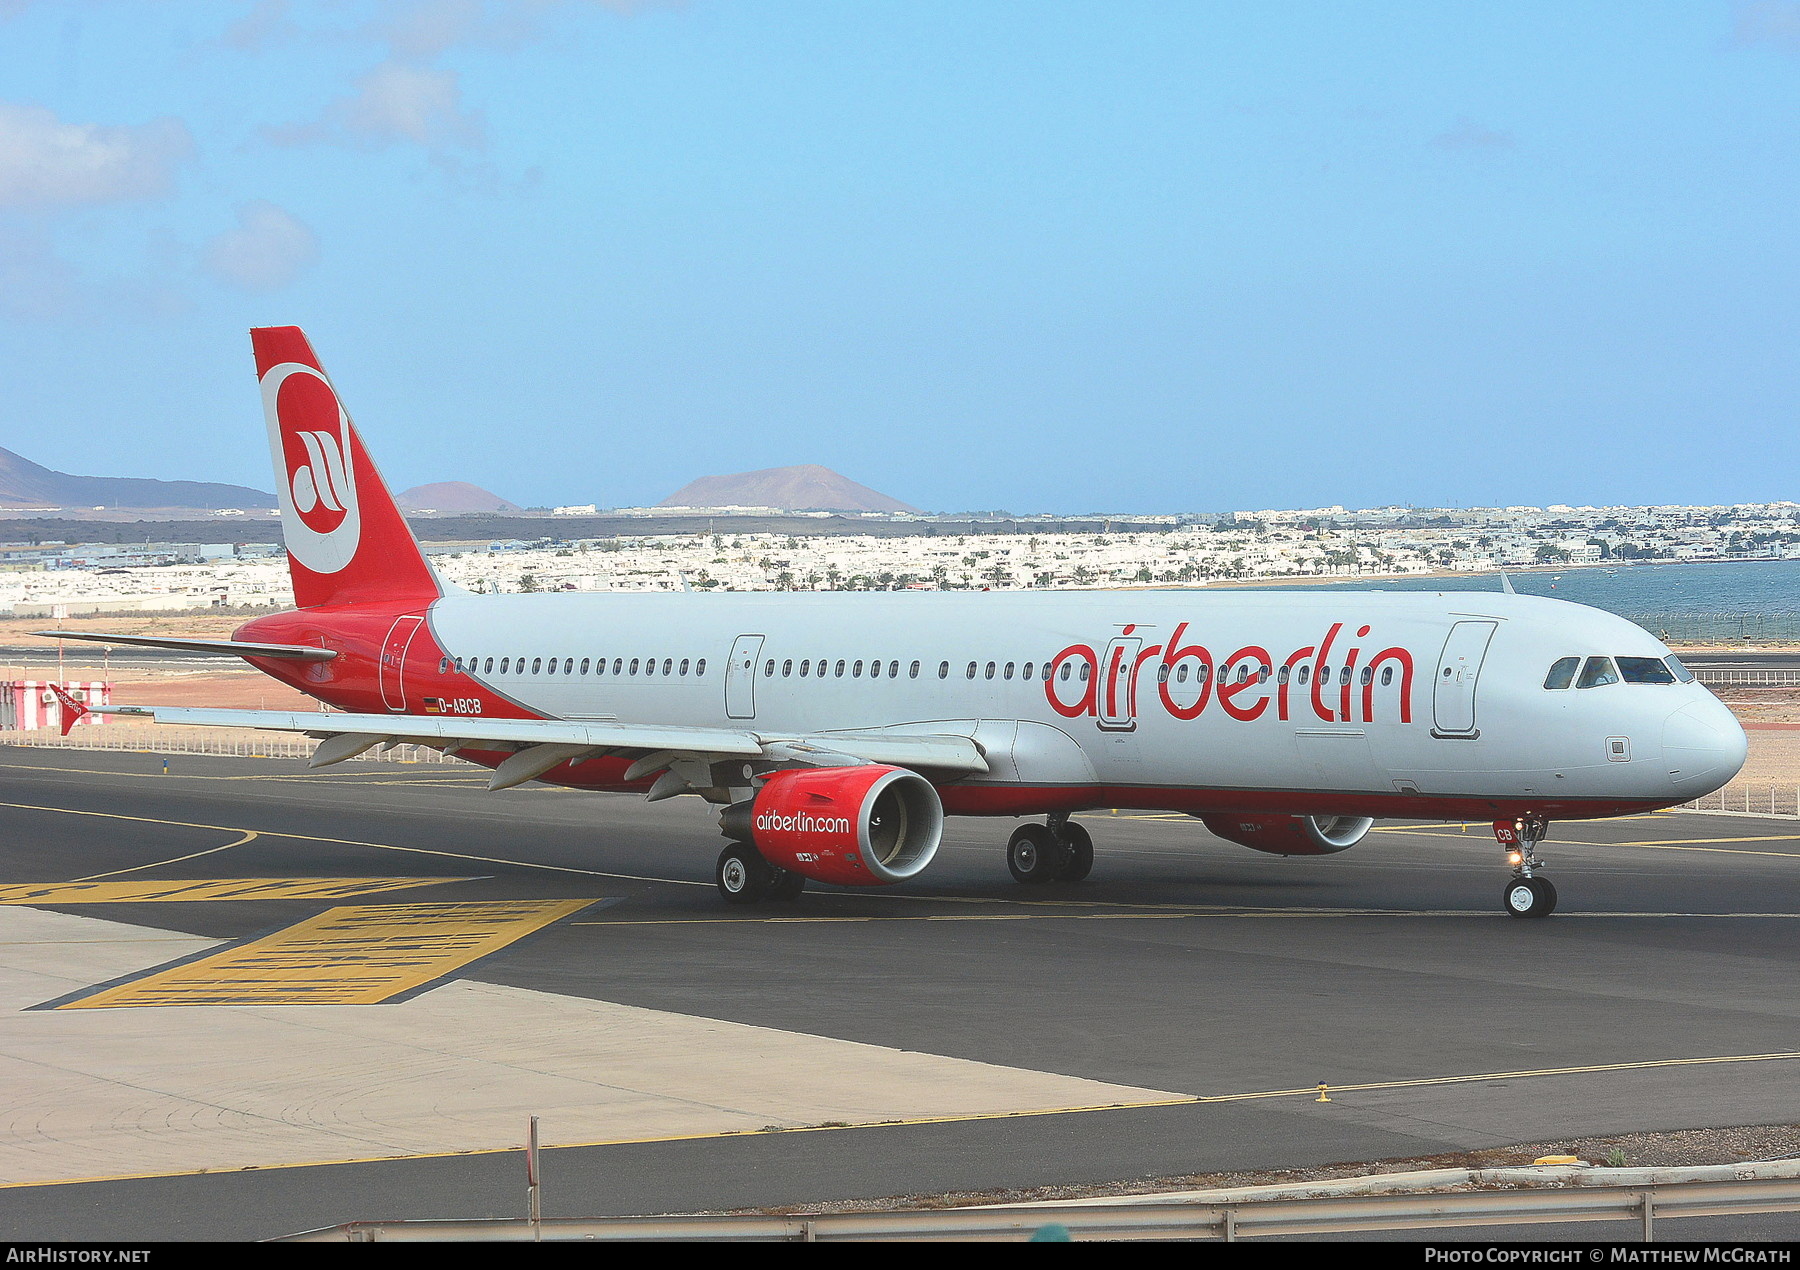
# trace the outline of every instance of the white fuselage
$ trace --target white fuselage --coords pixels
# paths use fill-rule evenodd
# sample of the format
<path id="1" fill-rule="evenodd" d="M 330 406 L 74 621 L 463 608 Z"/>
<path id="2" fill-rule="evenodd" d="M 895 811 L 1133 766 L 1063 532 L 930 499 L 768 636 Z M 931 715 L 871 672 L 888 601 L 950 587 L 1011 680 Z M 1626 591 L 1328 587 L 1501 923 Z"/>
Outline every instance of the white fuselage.
<path id="1" fill-rule="evenodd" d="M 1690 682 L 1617 682 L 1549 689 L 1545 677 L 1561 658 L 1666 659 L 1670 650 L 1640 628 L 1611 614 L 1566 602 L 1501 593 L 1286 591 L 448 595 L 430 607 L 429 627 L 452 665 L 438 677 L 409 663 L 403 696 L 410 711 L 428 696 L 445 712 L 493 711 L 491 694 L 531 716 L 749 728 L 764 736 L 895 730 L 972 736 L 990 759 L 991 774 L 963 782 L 951 810 L 1019 811 L 1026 791 L 1085 790 L 1073 805 L 1230 807 L 1233 794 L 1307 795 L 1306 804 L 1392 815 L 1479 814 L 1484 806 L 1545 804 L 1562 817 L 1677 804 L 1724 784 L 1744 762 L 1744 732 L 1706 688 Z M 459 695 L 457 684 L 474 682 L 484 691 Z"/>

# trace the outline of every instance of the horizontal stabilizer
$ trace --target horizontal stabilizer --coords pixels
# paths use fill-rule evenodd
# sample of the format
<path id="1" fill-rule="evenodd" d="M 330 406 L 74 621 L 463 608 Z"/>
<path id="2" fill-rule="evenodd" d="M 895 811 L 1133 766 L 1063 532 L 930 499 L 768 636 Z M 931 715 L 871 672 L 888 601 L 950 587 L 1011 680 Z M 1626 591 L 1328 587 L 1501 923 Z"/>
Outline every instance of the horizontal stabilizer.
<path id="1" fill-rule="evenodd" d="M 115 645 L 138 646 L 284 660 L 327 661 L 336 657 L 338 653 L 327 649 L 302 645 L 273 644 L 230 640 L 190 639 L 63 631 L 40 631 L 31 633 L 39 637 L 80 640 Z"/>

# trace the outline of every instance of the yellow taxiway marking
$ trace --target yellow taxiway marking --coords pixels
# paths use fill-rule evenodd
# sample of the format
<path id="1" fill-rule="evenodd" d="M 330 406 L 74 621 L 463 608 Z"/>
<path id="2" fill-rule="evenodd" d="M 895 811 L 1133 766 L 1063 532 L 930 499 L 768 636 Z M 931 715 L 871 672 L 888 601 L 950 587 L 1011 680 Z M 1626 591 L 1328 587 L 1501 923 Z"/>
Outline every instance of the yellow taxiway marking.
<path id="1" fill-rule="evenodd" d="M 1666 840 L 1654 840 L 1613 843 L 1584 843 L 1579 845 L 1612 845 L 1638 847 L 1672 846 L 1694 844 L 1752 842 L 1793 842 L 1800 841 L 1800 835 L 1785 834 L 1783 835 L 1737 836 L 1713 838 L 1701 838 Z"/>
<path id="2" fill-rule="evenodd" d="M 1715 838 L 1607 842 L 1567 840 L 1555 841 L 1547 844 L 1550 850 L 1565 846 L 1583 848 L 1632 848 L 1698 851 L 1731 854 L 1741 854 L 1782 858 L 1800 858 L 1800 852 L 1790 852 L 1766 850 L 1746 850 L 1709 844 L 1800 842 L 1800 835 L 1739 836 Z M 1452 837 L 1457 835 L 1436 832 L 1414 832 L 1409 836 Z"/>
<path id="3" fill-rule="evenodd" d="M 378 1004 L 416 994 L 476 961 L 597 901 L 592 898 L 556 901 L 507 901 L 338 907 L 280 931 L 48 1003 L 51 1009 L 89 1009 L 150 1006 Z"/>
<path id="4" fill-rule="evenodd" d="M 1063 1106 L 1011 1111 L 693 1133 L 555 1143 L 551 1149 L 603 1147 L 805 1133 L 838 1132 L 1084 1114 L 1294 1098 L 1317 1099 L 1317 1084 L 1299 1087 L 1092 1105 Z M 1342 1094 L 1587 1075 L 1714 1065 L 1764 1063 L 1800 1059 L 1800 1050 L 1765 1053 L 1666 1059 L 1487 1072 L 1329 1085 L 1332 1094 Z M 210 1173 L 306 1168 L 401 1159 L 418 1160 L 518 1153 L 516 1146 L 321 1160 L 205 1170 Z M 99 1176 L 40 1182 L 0 1183 L 0 1190 L 161 1177 L 196 1176 L 193 1171 Z"/>
<path id="5" fill-rule="evenodd" d="M 939 903 L 961 905 L 999 905 L 1036 910 L 1059 910 L 1103 908 L 1138 912 L 1207 915 L 1326 916 L 1363 916 L 1388 914 L 1390 910 L 1307 910 L 1273 909 L 1267 911 L 1232 909 L 1222 906 L 1207 911 L 1190 904 L 1170 903 L 1123 904 L 1094 900 L 1028 900 L 923 894 L 890 894 L 863 896 L 848 891 L 838 898 L 883 898 L 914 903 Z M 479 863 L 572 874 L 580 876 L 710 888 L 711 882 L 561 866 L 469 853 L 265 830 L 257 836 L 345 845 Z M 42 805 L 0 802 L 1 807 L 233 833 L 246 833 L 241 827 L 199 823 Z M 1481 916 L 1480 912 L 1448 911 L 1442 915 Z M 1425 915 L 1396 909 L 1392 915 L 1415 916 Z M 1784 855 L 1788 853 L 1752 852 L 1747 854 Z M 1633 914 L 1595 914 L 1590 916 L 1629 916 Z M 1698 850 L 1729 850 L 1724 848 L 1694 847 Z M 1672 916 L 1678 914 L 1641 914 L 1641 916 Z M 1684 849 L 1681 845 L 1670 844 L 1667 849 Z M 778 920 L 738 918 L 716 920 Z M 1717 841 L 1758 841 L 1750 838 Z M 1567 913 L 1563 916 L 1584 915 Z"/>
<path id="6" fill-rule="evenodd" d="M 163 867 L 166 865 L 198 858 L 244 845 L 256 839 L 259 835 L 254 831 L 245 831 L 240 837 L 230 843 L 166 860 L 156 861 L 141 865 L 87 876 L 73 881 L 82 882 L 95 881 L 128 873 Z"/>
<path id="7" fill-rule="evenodd" d="M 470 880 L 466 878 L 368 877 L 317 878 L 236 878 L 150 881 L 145 880 L 111 881 L 93 879 L 35 884 L 0 884 L 0 905 L 59 905 L 105 903 L 331 899 Z"/>
<path id="8" fill-rule="evenodd" d="M 1478 909 L 1439 910 L 1349 909 L 1268 909 L 1195 909 L 1151 912 L 1131 911 L 1087 913 L 1032 913 L 797 917 L 733 917 L 575 922 L 570 925 L 594 927 L 753 924 L 818 924 L 945 921 L 982 922 L 1041 920 L 1101 921 L 1108 920 L 1256 919 L 1341 919 L 1361 917 L 1438 918 L 1477 919 L 1507 917 L 1503 912 Z M 1741 912 L 1719 913 L 1659 911 L 1560 911 L 1557 916 L 1567 919 L 1800 919 L 1800 912 Z"/>

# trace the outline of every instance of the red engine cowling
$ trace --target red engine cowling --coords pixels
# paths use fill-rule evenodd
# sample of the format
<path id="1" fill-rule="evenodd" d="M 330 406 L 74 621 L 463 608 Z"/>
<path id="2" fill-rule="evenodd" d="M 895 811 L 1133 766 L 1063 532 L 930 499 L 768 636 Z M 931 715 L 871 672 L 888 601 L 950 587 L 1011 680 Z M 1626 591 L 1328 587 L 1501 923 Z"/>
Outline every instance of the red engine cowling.
<path id="1" fill-rule="evenodd" d="M 1208 815 L 1199 817 L 1207 829 L 1217 836 L 1256 850 L 1279 855 L 1331 855 L 1355 845 L 1364 838 L 1374 823 L 1371 817 L 1339 816 L 1270 816 L 1250 817 Z"/>
<path id="2" fill-rule="evenodd" d="M 888 885 L 913 877 L 929 864 L 942 840 L 943 810 L 935 788 L 918 774 L 889 766 L 789 769 L 769 775 L 753 800 L 728 808 L 721 821 L 727 835 L 751 842 L 770 863 L 820 882 L 852 886 Z"/>

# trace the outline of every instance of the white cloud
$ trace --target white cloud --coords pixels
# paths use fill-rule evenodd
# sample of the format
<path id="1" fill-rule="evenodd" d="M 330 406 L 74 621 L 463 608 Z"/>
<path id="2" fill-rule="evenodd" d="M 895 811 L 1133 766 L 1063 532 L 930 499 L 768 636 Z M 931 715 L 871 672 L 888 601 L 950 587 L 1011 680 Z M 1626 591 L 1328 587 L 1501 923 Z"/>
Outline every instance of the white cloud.
<path id="1" fill-rule="evenodd" d="M 263 128 L 263 139 L 280 147 L 332 144 L 378 148 L 406 142 L 432 150 L 440 164 L 448 148 L 483 149 L 488 142 L 481 112 L 464 108 L 458 73 L 432 65 L 452 49 L 481 47 L 510 49 L 545 36 L 554 17 L 599 8 L 624 19 L 655 8 L 680 7 L 686 0 L 386 0 L 376 6 L 376 17 L 349 28 L 329 26 L 302 31 L 289 21 L 290 0 L 258 0 L 256 9 L 229 32 L 225 43 L 251 51 L 276 37 L 377 43 L 386 46 L 387 58 L 356 83 L 354 93 L 329 103 L 313 120 Z"/>
<path id="2" fill-rule="evenodd" d="M 259 0 L 251 12 L 227 29 L 222 41 L 226 46 L 243 52 L 259 52 L 266 46 L 292 39 L 299 31 L 289 18 L 289 0 Z"/>
<path id="3" fill-rule="evenodd" d="M 178 166 L 193 155 L 194 142 L 184 123 L 168 117 L 137 127 L 66 123 L 46 108 L 0 102 L 0 208 L 47 208 L 133 201 L 158 197 L 172 190 Z"/>
<path id="4" fill-rule="evenodd" d="M 1490 151 L 1516 148 L 1517 142 L 1511 133 L 1490 129 L 1465 117 L 1459 120 L 1454 127 L 1432 138 L 1430 143 L 1433 147 L 1446 150 L 1471 152 Z"/>
<path id="5" fill-rule="evenodd" d="M 412 0 L 394 7 L 394 17 L 371 28 L 397 55 L 426 60 L 459 45 L 511 46 L 542 37 L 548 21 L 558 14 L 595 6 L 621 17 L 630 17 L 647 10 L 681 4 L 684 0 Z"/>
<path id="6" fill-rule="evenodd" d="M 450 143 L 479 146 L 483 141 L 480 116 L 461 110 L 461 95 L 457 72 L 386 62 L 359 81 L 357 93 L 340 106 L 340 114 L 346 129 L 379 142 L 399 138 L 425 147 Z"/>
<path id="7" fill-rule="evenodd" d="M 1769 43 L 1790 54 L 1800 54 L 1800 4 L 1793 0 L 1752 0 L 1747 3 L 1740 3 L 1735 7 L 1733 38 L 1735 43 L 1742 45 Z"/>
<path id="8" fill-rule="evenodd" d="M 250 291 L 266 291 L 285 286 L 318 258 L 318 238 L 306 225 L 275 204 L 260 200 L 239 207 L 239 227 L 216 236 L 205 249 L 205 268 L 218 279 Z"/>
<path id="9" fill-rule="evenodd" d="M 24 230 L 0 225 L 0 315 L 10 318 L 36 321 L 61 317 L 74 307 L 80 294 L 80 282 L 75 270 L 57 256 L 49 239 L 41 230 Z"/>
<path id="10" fill-rule="evenodd" d="M 480 148 L 485 144 L 485 131 L 481 114 L 463 109 L 458 73 L 390 61 L 381 64 L 356 83 L 356 92 L 329 105 L 319 119 L 309 123 L 266 129 L 263 136 L 275 145 L 290 146 L 325 143 L 359 145 L 379 148 L 400 141 L 435 149 L 454 146 Z"/>
<path id="11" fill-rule="evenodd" d="M 457 45 L 480 37 L 484 28 L 484 7 L 479 0 L 425 0 L 406 7 L 396 19 L 382 28 L 382 32 L 393 51 L 403 56 L 419 59 L 429 59 Z"/>

